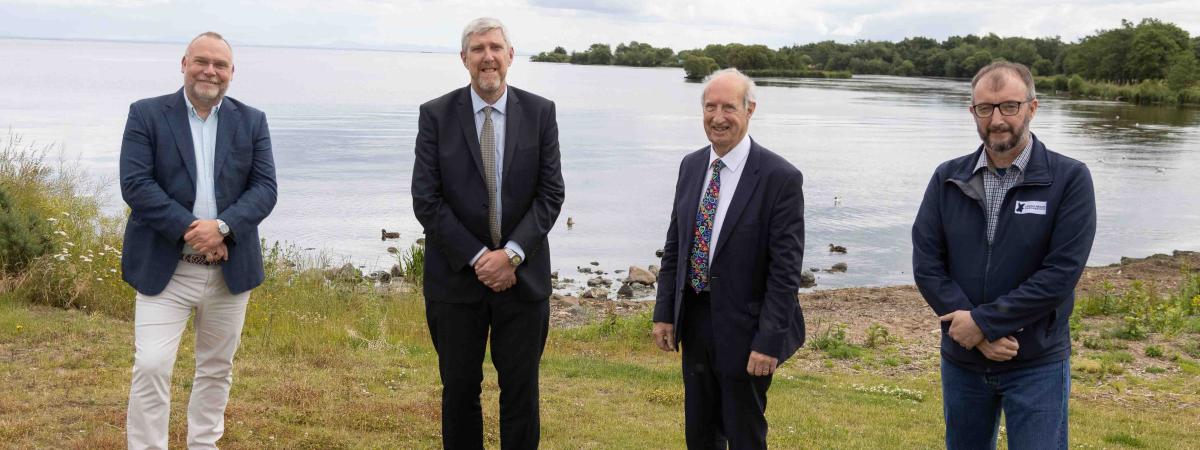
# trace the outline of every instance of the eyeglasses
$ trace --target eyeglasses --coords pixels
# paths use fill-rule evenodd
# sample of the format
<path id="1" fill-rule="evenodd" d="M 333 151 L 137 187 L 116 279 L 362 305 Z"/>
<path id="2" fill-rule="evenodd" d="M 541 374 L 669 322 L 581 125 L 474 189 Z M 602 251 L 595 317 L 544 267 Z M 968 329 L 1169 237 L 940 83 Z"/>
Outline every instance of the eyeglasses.
<path id="1" fill-rule="evenodd" d="M 982 103 L 971 105 L 970 109 L 978 118 L 987 118 L 992 116 L 994 111 L 998 108 L 1000 112 L 1003 116 L 1013 116 L 1018 113 L 1022 104 L 1028 103 L 1028 101 L 1020 102 L 1012 101 L 993 104 L 989 103 Z"/>

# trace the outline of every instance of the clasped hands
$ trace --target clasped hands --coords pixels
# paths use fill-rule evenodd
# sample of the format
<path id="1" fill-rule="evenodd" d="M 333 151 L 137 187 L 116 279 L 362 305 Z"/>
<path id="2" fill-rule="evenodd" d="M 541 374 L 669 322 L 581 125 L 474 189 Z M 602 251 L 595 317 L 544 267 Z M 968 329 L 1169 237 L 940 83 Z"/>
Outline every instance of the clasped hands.
<path id="1" fill-rule="evenodd" d="M 749 356 L 746 370 L 749 375 L 754 376 L 766 376 L 772 374 L 776 371 L 778 364 L 778 358 L 773 357 L 752 350 Z M 655 345 L 660 349 L 664 351 L 674 351 L 676 347 L 674 336 L 674 328 L 673 324 L 664 322 L 655 322 L 653 327 L 652 334 Z"/>
<path id="2" fill-rule="evenodd" d="M 487 251 L 478 258 L 473 267 L 479 280 L 495 292 L 501 292 L 510 288 L 516 283 L 515 267 L 511 263 L 504 248 Z"/>
<path id="3" fill-rule="evenodd" d="M 1018 341 L 1012 336 L 1007 336 L 991 342 L 986 340 L 981 329 L 976 325 L 968 310 L 958 310 L 939 317 L 942 322 L 950 322 L 949 336 L 957 343 L 967 349 L 977 349 L 986 357 L 991 360 L 1000 362 L 1009 360 L 1016 356 L 1019 348 Z"/>
<path id="4" fill-rule="evenodd" d="M 205 257 L 208 262 L 225 261 L 229 258 L 227 246 L 224 241 L 225 237 L 221 235 L 216 220 L 202 220 L 194 220 L 190 225 L 184 236 L 184 240 L 194 249 Z"/>

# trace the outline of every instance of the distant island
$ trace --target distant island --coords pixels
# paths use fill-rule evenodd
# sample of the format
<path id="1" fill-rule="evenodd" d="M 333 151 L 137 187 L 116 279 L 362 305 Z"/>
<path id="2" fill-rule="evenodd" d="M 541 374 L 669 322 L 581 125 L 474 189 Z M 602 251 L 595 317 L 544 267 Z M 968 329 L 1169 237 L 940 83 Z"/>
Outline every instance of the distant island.
<path id="1" fill-rule="evenodd" d="M 586 50 L 569 52 L 562 46 L 530 57 L 532 61 L 592 65 L 614 65 L 638 67 L 681 67 L 689 80 L 701 80 L 721 68 L 736 67 L 752 77 L 846 78 L 859 74 L 968 78 L 985 65 L 997 59 L 1019 62 L 1030 67 L 1036 78 L 1038 89 L 1079 97 L 1127 101 L 1140 104 L 1200 104 L 1200 36 L 1194 37 L 1173 23 L 1147 17 L 1137 24 L 1123 19 L 1120 27 L 1096 32 L 1073 43 L 1063 42 L 1060 37 L 1033 38 L 965 35 L 952 36 L 941 42 L 927 37 L 911 37 L 897 42 L 860 40 L 849 44 L 828 41 L 783 47 L 774 50 L 764 45 L 728 44 L 710 44 L 701 49 L 678 51 L 641 42 L 619 43 L 614 50 L 609 44 L 594 43 Z"/>

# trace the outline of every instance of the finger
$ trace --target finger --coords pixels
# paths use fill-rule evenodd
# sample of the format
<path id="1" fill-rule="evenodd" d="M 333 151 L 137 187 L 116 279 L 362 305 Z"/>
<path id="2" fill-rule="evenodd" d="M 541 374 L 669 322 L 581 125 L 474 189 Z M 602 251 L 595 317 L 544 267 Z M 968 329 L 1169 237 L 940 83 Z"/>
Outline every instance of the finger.
<path id="1" fill-rule="evenodd" d="M 940 321 L 948 321 L 953 320 L 955 313 L 953 312 L 950 313 L 946 314 L 939 317 Z"/>

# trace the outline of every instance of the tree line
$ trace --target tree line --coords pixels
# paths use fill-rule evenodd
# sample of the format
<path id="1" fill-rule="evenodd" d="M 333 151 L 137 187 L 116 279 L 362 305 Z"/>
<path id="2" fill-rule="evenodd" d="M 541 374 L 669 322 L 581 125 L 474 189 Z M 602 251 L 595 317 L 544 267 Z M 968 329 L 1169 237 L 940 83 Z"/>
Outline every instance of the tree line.
<path id="1" fill-rule="evenodd" d="M 719 68 L 736 67 L 753 75 L 757 71 L 776 74 L 803 73 L 828 75 L 838 73 L 967 78 L 988 63 L 1000 59 L 1026 64 L 1039 77 L 1079 75 L 1082 79 L 1126 85 L 1137 84 L 1147 80 L 1166 80 L 1174 91 L 1196 87 L 1200 76 L 1200 36 L 1194 37 L 1173 23 L 1147 17 L 1137 24 L 1123 19 L 1120 27 L 1098 31 L 1073 43 L 1064 42 L 1060 37 L 1000 37 L 995 34 L 952 36 L 940 42 L 928 37 L 909 37 L 898 42 L 861 40 L 846 44 L 827 41 L 771 49 L 765 45 L 717 44 L 678 52 L 635 41 L 618 44 L 614 51 L 608 44 L 594 43 L 587 50 L 568 52 L 562 47 L 532 57 L 533 61 L 599 65 L 618 65 L 642 67 L 683 67 L 688 78 L 701 79 Z"/>

